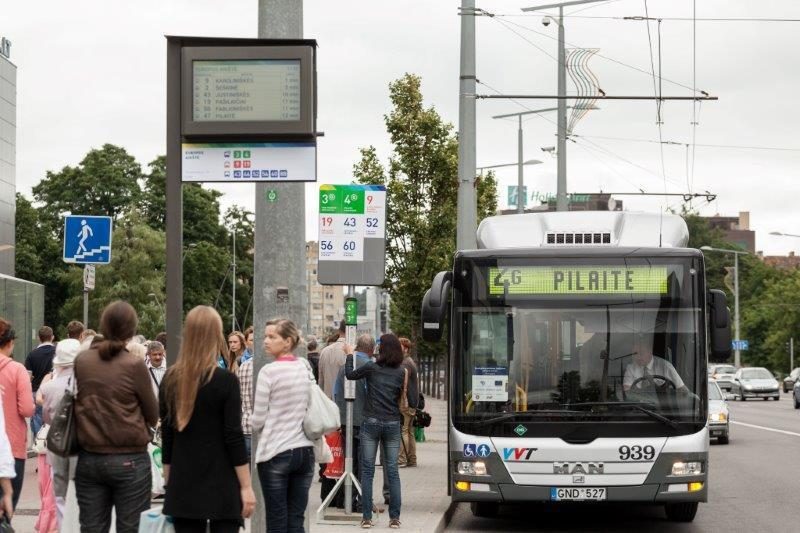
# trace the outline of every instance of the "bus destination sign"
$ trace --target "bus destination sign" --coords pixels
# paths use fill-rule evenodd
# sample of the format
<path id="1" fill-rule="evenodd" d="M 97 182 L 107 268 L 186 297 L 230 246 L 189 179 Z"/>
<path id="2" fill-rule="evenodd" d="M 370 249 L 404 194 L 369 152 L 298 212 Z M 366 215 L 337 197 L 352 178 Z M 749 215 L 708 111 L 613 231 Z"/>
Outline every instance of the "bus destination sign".
<path id="1" fill-rule="evenodd" d="M 493 267 L 488 269 L 490 291 L 490 295 L 504 295 L 508 284 L 508 294 L 517 295 L 596 295 L 629 294 L 666 294 L 668 286 L 668 269 L 664 267 L 580 266 L 556 266 L 552 267 L 507 267 L 503 268 Z"/>

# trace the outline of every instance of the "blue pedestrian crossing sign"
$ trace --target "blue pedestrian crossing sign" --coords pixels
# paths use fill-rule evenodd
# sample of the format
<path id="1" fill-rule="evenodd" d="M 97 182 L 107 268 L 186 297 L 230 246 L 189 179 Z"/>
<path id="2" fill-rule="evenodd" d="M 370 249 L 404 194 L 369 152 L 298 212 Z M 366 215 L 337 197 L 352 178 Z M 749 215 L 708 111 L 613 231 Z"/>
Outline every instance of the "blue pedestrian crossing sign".
<path id="1" fill-rule="evenodd" d="M 64 237 L 63 260 L 68 263 L 79 264 L 108 264 L 111 260 L 112 218 L 107 216 L 69 215 L 65 217 L 64 230 Z"/>

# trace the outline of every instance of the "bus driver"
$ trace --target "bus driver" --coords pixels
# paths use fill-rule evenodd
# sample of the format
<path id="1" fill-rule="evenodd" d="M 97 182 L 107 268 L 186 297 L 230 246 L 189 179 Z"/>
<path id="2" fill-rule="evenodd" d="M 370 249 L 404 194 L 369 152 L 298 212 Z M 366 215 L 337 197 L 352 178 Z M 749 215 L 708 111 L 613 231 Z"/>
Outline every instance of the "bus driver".
<path id="1" fill-rule="evenodd" d="M 672 387 L 679 391 L 687 391 L 685 385 L 678 373 L 670 362 L 660 357 L 654 357 L 651 343 L 644 338 L 639 337 L 633 343 L 632 363 L 628 364 L 624 373 L 623 388 L 625 392 L 631 391 L 632 386 L 635 390 Z M 670 381 L 668 382 L 657 376 L 662 376 Z"/>

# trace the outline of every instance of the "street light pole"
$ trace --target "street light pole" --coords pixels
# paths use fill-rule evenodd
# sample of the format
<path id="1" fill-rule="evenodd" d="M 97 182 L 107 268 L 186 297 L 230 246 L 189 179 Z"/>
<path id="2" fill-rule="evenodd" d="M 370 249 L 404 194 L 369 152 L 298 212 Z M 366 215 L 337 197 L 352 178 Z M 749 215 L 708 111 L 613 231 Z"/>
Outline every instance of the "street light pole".
<path id="1" fill-rule="evenodd" d="M 517 200 L 517 212 L 520 214 L 524 213 L 524 203 L 525 199 L 523 173 L 523 138 L 522 119 L 522 115 L 518 115 L 518 177 Z"/>
<path id="2" fill-rule="evenodd" d="M 748 255 L 749 253 L 745 251 L 715 248 L 708 246 L 701 246 L 700 250 L 734 254 L 734 342 L 734 364 L 737 368 L 741 367 L 740 334 L 739 290 L 739 255 Z"/>
<path id="3" fill-rule="evenodd" d="M 458 169 L 457 220 L 457 250 L 476 249 L 477 205 L 475 186 L 476 170 L 476 81 L 475 0 L 462 0 L 460 13 L 461 19 L 459 102 Z"/>
<path id="4" fill-rule="evenodd" d="M 566 154 L 566 131 L 567 127 L 566 106 L 566 99 L 559 97 L 558 104 L 557 120 L 558 128 L 557 153 L 557 198 L 556 207 L 557 211 L 568 211 L 566 176 L 567 167 Z M 563 6 L 559 6 L 558 33 L 558 44 L 559 48 L 558 53 L 558 96 L 562 97 L 566 96 L 566 82 L 565 33 L 563 21 Z"/>
<path id="5" fill-rule="evenodd" d="M 545 9 L 558 8 L 559 12 L 557 20 L 550 18 L 558 24 L 558 71 L 557 80 L 558 84 L 557 91 L 558 95 L 557 138 L 557 211 L 568 211 L 566 175 L 566 134 L 567 130 L 566 103 L 566 72 L 565 31 L 563 21 L 564 16 L 563 7 L 599 2 L 604 0 L 574 0 L 526 8 L 522 8 L 523 12 L 537 11 Z"/>

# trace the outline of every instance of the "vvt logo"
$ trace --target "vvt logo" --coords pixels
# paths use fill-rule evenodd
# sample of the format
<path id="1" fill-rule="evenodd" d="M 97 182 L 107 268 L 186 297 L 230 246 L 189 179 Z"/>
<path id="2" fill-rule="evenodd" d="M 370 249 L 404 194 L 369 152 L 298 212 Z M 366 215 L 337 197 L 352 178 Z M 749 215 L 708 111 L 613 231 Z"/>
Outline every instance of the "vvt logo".
<path id="1" fill-rule="evenodd" d="M 504 461 L 514 460 L 517 461 L 521 461 L 522 460 L 527 461 L 531 460 L 532 453 L 538 450 L 538 448 L 504 448 L 503 453 Z"/>

